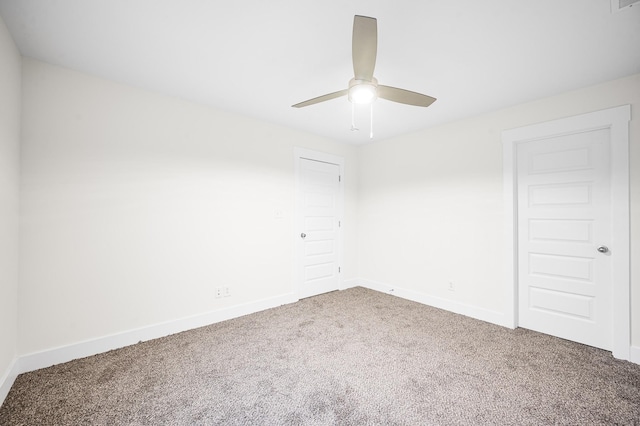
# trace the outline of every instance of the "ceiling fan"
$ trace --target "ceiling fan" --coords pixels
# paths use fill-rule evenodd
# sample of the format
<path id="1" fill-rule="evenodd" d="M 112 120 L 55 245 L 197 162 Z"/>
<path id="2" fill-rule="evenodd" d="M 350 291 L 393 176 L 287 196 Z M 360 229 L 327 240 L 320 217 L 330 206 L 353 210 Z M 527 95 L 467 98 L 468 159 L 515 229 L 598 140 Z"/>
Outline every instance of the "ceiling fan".
<path id="1" fill-rule="evenodd" d="M 377 53 L 377 20 L 374 18 L 356 15 L 354 19 L 352 42 L 352 57 L 354 72 L 354 77 L 349 82 L 348 88 L 292 105 L 292 107 L 299 108 L 304 107 L 347 95 L 350 102 L 358 104 L 370 104 L 378 98 L 415 106 L 427 107 L 437 100 L 432 97 L 403 89 L 378 84 L 377 79 L 373 77 Z"/>

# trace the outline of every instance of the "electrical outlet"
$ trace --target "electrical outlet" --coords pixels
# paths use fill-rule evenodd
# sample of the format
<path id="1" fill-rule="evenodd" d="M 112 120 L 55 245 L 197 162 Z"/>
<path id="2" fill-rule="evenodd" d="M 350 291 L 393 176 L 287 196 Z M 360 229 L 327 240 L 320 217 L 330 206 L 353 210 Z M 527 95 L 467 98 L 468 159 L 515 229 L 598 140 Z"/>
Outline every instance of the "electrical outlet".
<path id="1" fill-rule="evenodd" d="M 228 286 L 224 286 L 223 289 L 223 297 L 230 297 L 231 295 L 230 291 L 230 287 Z"/>
<path id="2" fill-rule="evenodd" d="M 454 290 L 455 292 L 455 287 L 453 282 L 450 281 L 448 284 L 448 290 L 453 292 Z"/>
<path id="3" fill-rule="evenodd" d="M 221 298 L 223 295 L 223 288 L 221 287 L 217 287 L 215 290 L 215 298 Z"/>

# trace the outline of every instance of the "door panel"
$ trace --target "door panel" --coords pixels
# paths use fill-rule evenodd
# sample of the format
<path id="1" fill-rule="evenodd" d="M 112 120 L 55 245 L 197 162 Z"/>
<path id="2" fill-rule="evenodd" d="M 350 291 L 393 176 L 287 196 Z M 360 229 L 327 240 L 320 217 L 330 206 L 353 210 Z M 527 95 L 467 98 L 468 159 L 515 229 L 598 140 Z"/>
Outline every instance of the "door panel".
<path id="1" fill-rule="evenodd" d="M 611 257 L 596 250 L 599 245 L 609 245 L 611 240 L 610 149 L 610 129 L 598 129 L 522 143 L 517 146 L 518 224 L 518 240 L 519 324 L 523 327 L 605 349 L 612 348 L 612 302 Z"/>
<path id="2" fill-rule="evenodd" d="M 585 243 L 592 242 L 592 226 L 593 222 L 589 220 L 585 220 L 533 219 L 529 219 L 529 237 L 531 241 L 554 241 L 558 242 L 567 241 Z"/>
<path id="3" fill-rule="evenodd" d="M 590 320 L 592 317 L 592 302 L 594 298 L 569 292 L 541 289 L 533 287 L 530 290 L 530 303 L 531 309 L 536 309 L 550 314 L 568 317 L 572 317 L 582 320 Z"/>
<path id="4" fill-rule="evenodd" d="M 330 163 L 303 158 L 299 158 L 299 178 L 298 210 L 301 217 L 301 224 L 299 245 L 298 286 L 299 297 L 302 298 L 339 289 L 339 254 L 338 250 L 339 228 L 338 208 L 341 188 L 339 165 Z"/>

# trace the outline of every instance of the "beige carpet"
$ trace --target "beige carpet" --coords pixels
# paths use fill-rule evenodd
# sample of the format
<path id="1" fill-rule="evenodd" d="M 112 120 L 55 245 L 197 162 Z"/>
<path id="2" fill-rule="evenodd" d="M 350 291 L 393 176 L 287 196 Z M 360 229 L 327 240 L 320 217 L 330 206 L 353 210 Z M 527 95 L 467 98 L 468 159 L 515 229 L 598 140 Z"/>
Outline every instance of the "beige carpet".
<path id="1" fill-rule="evenodd" d="M 369 290 L 356 288 L 319 296 L 263 312 L 44 369 L 19 376 L 0 410 L 0 425 L 436 425 L 559 425 L 640 424 L 640 365 L 613 359 L 608 352 L 522 329 L 511 330 Z"/>

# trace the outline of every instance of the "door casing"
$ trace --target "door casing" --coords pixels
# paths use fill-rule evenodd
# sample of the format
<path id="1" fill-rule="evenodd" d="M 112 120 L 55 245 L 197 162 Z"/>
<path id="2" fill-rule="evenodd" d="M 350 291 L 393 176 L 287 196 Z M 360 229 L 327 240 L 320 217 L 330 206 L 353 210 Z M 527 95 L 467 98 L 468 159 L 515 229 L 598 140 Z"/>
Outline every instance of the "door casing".
<path id="1" fill-rule="evenodd" d="M 630 104 L 603 110 L 508 130 L 502 131 L 503 155 L 503 184 L 505 223 L 505 255 L 506 311 L 505 325 L 514 328 L 518 327 L 518 287 L 517 192 L 517 167 L 516 156 L 518 144 L 583 131 L 602 129 L 609 129 L 611 138 L 611 177 L 612 227 L 612 247 L 615 247 L 616 255 L 612 259 L 612 269 L 613 345 L 612 352 L 614 357 L 626 360 L 630 358 L 630 319 L 630 240 L 629 185 L 629 136 Z"/>

